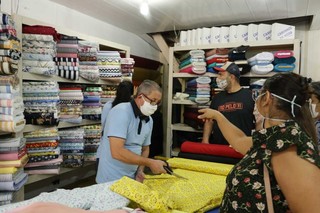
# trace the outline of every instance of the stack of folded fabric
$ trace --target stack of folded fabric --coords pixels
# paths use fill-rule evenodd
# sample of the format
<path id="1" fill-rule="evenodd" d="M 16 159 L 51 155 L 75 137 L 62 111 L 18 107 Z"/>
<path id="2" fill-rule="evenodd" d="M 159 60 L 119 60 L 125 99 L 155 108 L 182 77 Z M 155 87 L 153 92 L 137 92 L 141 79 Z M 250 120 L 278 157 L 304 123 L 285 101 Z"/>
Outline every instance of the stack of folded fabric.
<path id="1" fill-rule="evenodd" d="M 57 75 L 64 78 L 72 80 L 79 80 L 79 68 L 78 47 L 78 38 L 75 36 L 70 36 L 62 35 L 60 40 L 57 44 L 57 53 L 55 58 L 54 59 L 57 65 Z"/>
<path id="2" fill-rule="evenodd" d="M 98 147 L 100 143 L 101 133 L 101 125 L 89 125 L 83 127 L 84 129 L 84 161 L 96 161 L 96 155 Z"/>
<path id="3" fill-rule="evenodd" d="M 240 46 L 232 49 L 228 52 L 229 61 L 231 61 L 238 65 L 240 72 L 241 75 L 245 74 L 249 72 L 250 72 L 251 67 L 248 63 L 246 56 L 246 53 L 249 48 L 249 46 L 243 45 Z"/>
<path id="4" fill-rule="evenodd" d="M 274 59 L 273 53 L 269 52 L 261 52 L 248 59 L 248 61 L 251 67 L 251 72 L 255 74 L 262 75 L 267 74 L 272 71 L 274 67 L 272 63 Z"/>
<path id="5" fill-rule="evenodd" d="M 35 82 L 29 81 L 31 82 L 23 82 L 23 99 L 25 107 L 24 113 L 27 124 L 42 125 L 57 125 L 59 117 L 59 86 L 57 82 Z"/>
<path id="6" fill-rule="evenodd" d="M 198 110 L 201 109 L 209 107 L 206 105 L 196 105 L 198 106 L 193 105 L 191 106 L 185 106 L 184 111 L 183 118 L 184 116 L 184 123 L 194 128 L 194 129 L 201 130 L 203 129 L 204 124 L 203 120 L 199 119 L 198 116 L 199 115 Z"/>
<path id="7" fill-rule="evenodd" d="M 59 130 L 60 141 L 59 146 L 60 146 L 63 157 L 63 164 L 61 164 L 65 167 L 80 167 L 83 165 L 84 161 L 84 129 L 82 128 L 70 128 L 72 129 Z"/>
<path id="8" fill-rule="evenodd" d="M 1 18 L 0 21 L 0 131 L 9 132 L 17 132 L 22 130 L 25 124 L 23 112 L 23 104 L 19 85 L 19 80 L 16 74 L 18 70 L 18 62 L 21 56 L 20 41 L 17 37 L 15 26 L 11 16 L 7 14 L 0 13 Z"/>
<path id="9" fill-rule="evenodd" d="M 32 34 L 28 34 L 24 33 L 26 34 L 22 34 L 22 71 L 32 73 L 51 76 L 56 74 L 56 66 L 54 60 L 53 62 L 53 58 L 56 54 L 56 43 L 54 40 L 52 35 Z"/>
<path id="10" fill-rule="evenodd" d="M 187 87 L 185 93 L 189 94 L 189 100 L 193 101 L 200 104 L 205 104 L 209 102 L 210 100 L 211 89 L 210 85 L 211 79 L 208 77 L 198 77 L 196 78 L 191 80 L 187 82 Z"/>
<path id="11" fill-rule="evenodd" d="M 20 92 L 20 88 L 18 84 L 18 79 L 16 75 L 0 76 L 0 131 L 7 132 L 19 132 L 24 128 L 25 124 L 25 120 L 23 112 L 24 108 L 23 100 Z"/>
<path id="12" fill-rule="evenodd" d="M 62 85 L 60 84 L 59 92 L 60 106 L 60 115 L 59 120 L 63 122 L 75 123 L 79 123 L 78 124 L 82 122 L 82 105 L 83 97 L 82 88 L 81 86 L 76 84 L 70 85 Z"/>
<path id="13" fill-rule="evenodd" d="M 120 53 L 117 51 L 99 51 L 97 55 L 98 65 L 101 79 L 110 81 L 118 83 L 121 82 L 122 77 L 121 68 L 121 60 Z"/>
<path id="14" fill-rule="evenodd" d="M 25 146 L 25 139 L 20 137 L 12 138 L 1 139 L 0 148 L 0 205 L 11 203 L 14 199 L 16 192 L 20 190 L 22 186 L 26 183 L 27 179 L 27 174 L 25 173 L 23 168 L 27 162 L 28 158 Z"/>
<path id="15" fill-rule="evenodd" d="M 95 86 L 97 87 L 86 87 L 84 93 L 83 92 L 84 98 L 82 103 L 83 107 L 82 115 L 83 119 L 96 120 L 100 120 L 101 118 L 102 109 L 101 108 L 101 96 L 102 88 L 99 86 Z"/>
<path id="16" fill-rule="evenodd" d="M 273 60 L 274 67 L 274 71 L 277 72 L 292 72 L 295 68 L 295 63 L 296 59 L 294 56 L 294 55 L 293 51 L 289 50 L 280 50 L 275 52 L 274 53 L 274 62 Z"/>
<path id="17" fill-rule="evenodd" d="M 1 18 L 0 23 L 0 53 L 1 57 L 0 64 L 1 64 L 0 69 L 0 75 L 10 75 L 15 74 L 18 70 L 18 61 L 20 57 L 21 52 L 20 45 L 20 41 L 17 37 L 15 26 L 11 16 L 7 14 L 0 13 Z"/>
<path id="18" fill-rule="evenodd" d="M 82 41 L 79 41 L 78 53 L 79 61 L 80 67 L 79 65 L 80 76 L 85 79 L 94 82 L 98 81 L 100 79 L 99 74 L 99 69 L 97 63 L 97 56 L 99 49 L 99 44 L 95 42 L 86 41 L 80 40 Z"/>
<path id="19" fill-rule="evenodd" d="M 58 128 L 46 128 L 31 132 L 25 133 L 24 136 L 26 140 L 26 144 L 29 160 L 25 167 L 25 171 L 29 174 L 59 174 L 60 169 L 60 165 L 62 161 L 62 157 L 60 153 L 59 141 Z"/>
<path id="20" fill-rule="evenodd" d="M 203 50 L 192 50 L 180 57 L 179 72 L 184 73 L 203 75 L 206 71 L 205 54 Z"/>
<path id="21" fill-rule="evenodd" d="M 214 68 L 223 66 L 229 59 L 228 58 L 228 54 L 229 50 L 225 48 L 217 48 L 206 52 L 205 54 L 207 67 L 207 71 L 212 73 L 216 73 L 216 72 Z"/>
<path id="22" fill-rule="evenodd" d="M 101 88 L 102 86 L 101 99 L 101 103 L 104 104 L 109 101 L 113 101 L 116 96 L 116 94 L 117 86 L 115 85 L 102 85 Z"/>
<path id="23" fill-rule="evenodd" d="M 134 66 L 135 62 L 133 58 L 121 58 L 121 71 L 123 78 L 129 78 L 128 80 L 132 81 L 132 77 L 134 70 Z"/>

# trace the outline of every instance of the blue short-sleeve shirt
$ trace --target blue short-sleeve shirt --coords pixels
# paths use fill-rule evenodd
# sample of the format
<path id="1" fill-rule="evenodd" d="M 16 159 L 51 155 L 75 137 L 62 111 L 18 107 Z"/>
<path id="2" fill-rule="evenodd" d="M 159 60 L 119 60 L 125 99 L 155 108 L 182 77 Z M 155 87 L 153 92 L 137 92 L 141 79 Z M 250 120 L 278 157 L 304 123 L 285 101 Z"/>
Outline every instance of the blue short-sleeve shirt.
<path id="1" fill-rule="evenodd" d="M 127 176 L 134 179 L 138 165 L 127 164 L 112 158 L 111 153 L 109 142 L 109 137 L 116 137 L 121 138 L 125 140 L 125 148 L 138 155 L 141 155 L 143 145 L 144 146 L 149 146 L 151 142 L 151 136 L 153 124 L 153 120 L 150 116 L 145 120 L 140 119 L 141 112 L 136 105 L 134 101 L 119 104 L 111 109 L 108 115 L 104 131 L 103 139 L 104 143 L 100 144 L 100 155 L 97 175 L 96 179 L 97 183 L 100 183 L 117 180 L 124 176 Z M 139 133 L 139 124 L 141 120 L 141 129 Z"/>

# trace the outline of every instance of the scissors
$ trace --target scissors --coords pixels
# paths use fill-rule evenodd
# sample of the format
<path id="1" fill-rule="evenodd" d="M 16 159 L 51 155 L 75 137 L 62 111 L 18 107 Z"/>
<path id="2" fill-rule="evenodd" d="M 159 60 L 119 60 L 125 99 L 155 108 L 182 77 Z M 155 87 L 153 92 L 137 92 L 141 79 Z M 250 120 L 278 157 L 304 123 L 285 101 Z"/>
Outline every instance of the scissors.
<path id="1" fill-rule="evenodd" d="M 184 177 L 173 172 L 173 171 L 169 165 L 170 164 L 166 161 L 163 161 L 166 163 L 166 167 L 165 165 L 164 168 L 168 174 L 172 175 L 178 178 L 182 178 L 183 179 L 188 180 L 188 179 Z"/>

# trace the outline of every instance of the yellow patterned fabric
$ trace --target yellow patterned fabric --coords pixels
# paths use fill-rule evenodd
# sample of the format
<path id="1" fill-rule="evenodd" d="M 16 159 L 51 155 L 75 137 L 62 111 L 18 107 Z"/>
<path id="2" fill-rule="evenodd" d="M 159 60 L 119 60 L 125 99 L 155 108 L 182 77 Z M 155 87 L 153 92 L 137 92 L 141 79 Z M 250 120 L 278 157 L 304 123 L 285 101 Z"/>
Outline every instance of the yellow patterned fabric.
<path id="1" fill-rule="evenodd" d="M 227 176 L 229 172 L 230 172 L 234 165 L 223 164 L 221 163 L 207 162 L 198 160 L 194 160 L 182 158 L 172 158 L 168 160 L 167 161 L 172 168 L 178 168 L 188 170 L 196 171 L 214 174 Z"/>
<path id="2" fill-rule="evenodd" d="M 184 177 L 188 179 L 187 180 L 166 174 L 158 175 L 146 175 L 146 178 L 143 184 L 128 178 L 124 177 L 111 186 L 111 190 L 126 197 L 134 202 L 143 209 L 150 213 L 155 212 L 172 212 L 176 210 L 184 212 L 204 212 L 214 208 L 220 205 L 224 191 L 226 186 L 225 182 L 226 176 L 232 167 L 232 165 L 221 164 L 198 161 L 179 158 L 168 159 L 169 163 L 175 173 Z"/>

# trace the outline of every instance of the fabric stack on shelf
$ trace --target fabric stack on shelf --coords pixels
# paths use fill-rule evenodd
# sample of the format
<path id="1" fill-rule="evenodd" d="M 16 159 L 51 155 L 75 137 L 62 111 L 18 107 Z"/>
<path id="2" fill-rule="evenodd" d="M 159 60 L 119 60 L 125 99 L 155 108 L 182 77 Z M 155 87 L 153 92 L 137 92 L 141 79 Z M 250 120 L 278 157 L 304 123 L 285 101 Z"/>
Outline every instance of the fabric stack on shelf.
<path id="1" fill-rule="evenodd" d="M 76 84 L 72 85 L 61 85 L 60 83 L 59 87 L 60 93 L 59 91 L 60 107 L 60 113 L 59 120 L 63 122 L 75 123 L 79 123 L 78 124 L 82 122 L 82 103 L 83 99 L 82 86 Z"/>
<path id="2" fill-rule="evenodd" d="M 117 51 L 98 51 L 98 53 L 97 57 L 99 70 L 101 79 L 110 81 L 111 82 L 117 83 L 121 82 L 122 78 L 121 67 L 121 63 L 120 65 L 121 60 L 120 53 Z"/>
<path id="3" fill-rule="evenodd" d="M 272 71 L 273 71 L 274 67 L 272 63 L 274 59 L 273 53 L 269 52 L 261 52 L 248 59 L 248 61 L 251 67 L 251 72 L 255 74 L 262 75 L 267 74 Z"/>
<path id="4" fill-rule="evenodd" d="M 203 75 L 206 71 L 205 52 L 202 50 L 192 50 L 180 57 L 179 72 L 193 74 Z"/>
<path id="5" fill-rule="evenodd" d="M 11 16 L 7 14 L 0 13 L 1 18 L 0 21 L 0 48 L 1 58 L 0 75 L 11 75 L 17 73 L 18 69 L 18 61 L 20 57 L 21 53 L 20 45 L 20 41 L 17 37 L 14 21 L 13 21 Z"/>
<path id="6" fill-rule="evenodd" d="M 23 112 L 23 103 L 20 91 L 19 80 L 16 74 L 18 70 L 18 62 L 21 56 L 20 41 L 17 37 L 15 26 L 11 16 L 7 14 L 0 13 L 1 18 L 0 21 L 0 88 L 0 131 L 9 132 L 18 132 L 22 130 L 25 126 L 25 122 Z"/>
<path id="7" fill-rule="evenodd" d="M 135 62 L 133 58 L 121 58 L 121 70 L 123 78 L 128 78 L 130 79 L 127 79 L 131 81 L 132 79 L 133 74 L 134 70 L 134 66 Z"/>
<path id="8" fill-rule="evenodd" d="M 42 125 L 57 125 L 59 117 L 59 86 L 57 82 L 23 82 L 23 99 L 25 107 L 24 116 L 25 114 L 26 122 L 27 124 Z"/>
<path id="9" fill-rule="evenodd" d="M 215 48 L 205 53 L 207 68 L 207 72 L 214 73 L 216 73 L 215 69 L 213 68 L 222 66 L 229 60 L 228 55 L 229 49 L 223 48 Z"/>
<path id="10" fill-rule="evenodd" d="M 60 146 L 63 157 L 63 161 L 62 165 L 65 167 L 80 167 L 83 165 L 84 161 L 84 129 L 82 128 L 70 128 L 72 129 L 59 130 L 60 141 L 59 146 Z"/>
<path id="11" fill-rule="evenodd" d="M 22 71 L 37 74 L 51 76 L 56 74 L 56 66 L 53 60 L 56 54 L 56 43 L 54 40 L 52 35 L 32 34 L 22 34 Z"/>
<path id="12" fill-rule="evenodd" d="M 102 109 L 101 108 L 101 94 L 102 90 L 101 86 L 98 86 L 94 87 L 86 87 L 84 93 L 84 99 L 82 103 L 83 107 L 82 115 L 83 119 L 96 120 L 100 120 L 101 118 Z"/>
<path id="13" fill-rule="evenodd" d="M 62 161 L 62 157 L 60 153 L 59 141 L 58 128 L 46 128 L 31 132 L 25 133 L 24 136 L 26 140 L 26 144 L 29 160 L 25 167 L 25 171 L 29 174 L 59 174 L 60 169 L 60 165 Z"/>
<path id="14" fill-rule="evenodd" d="M 72 80 L 79 80 L 79 68 L 78 47 L 78 38 L 75 36 L 71 36 L 61 35 L 61 39 L 57 44 L 57 53 L 55 58 L 54 59 L 57 65 L 57 75 L 63 78 L 69 79 Z"/>
<path id="15" fill-rule="evenodd" d="M 101 86 L 102 88 L 101 99 L 101 103 L 104 104 L 109 101 L 113 101 L 116 96 L 116 94 L 117 86 L 115 85 L 103 85 Z"/>
<path id="16" fill-rule="evenodd" d="M 1 139 L 0 148 L 0 205 L 2 205 L 10 203 L 14 200 L 14 196 L 21 188 L 27 181 L 28 175 L 25 173 L 23 168 L 26 164 L 28 160 L 28 156 L 27 156 L 25 139 L 20 137 L 10 138 Z"/>
<path id="17" fill-rule="evenodd" d="M 23 112 L 24 108 L 23 100 L 21 94 L 20 87 L 18 84 L 19 78 L 15 75 L 0 76 L 0 131 L 7 132 L 17 132 L 21 131 L 24 127 L 26 122 Z"/>
<path id="18" fill-rule="evenodd" d="M 84 41 L 80 40 L 78 45 L 79 45 L 78 49 L 79 65 L 80 76 L 85 79 L 94 82 L 98 81 L 100 79 L 99 70 L 97 63 L 97 56 L 99 49 L 99 44 L 95 42 Z"/>
<path id="19" fill-rule="evenodd" d="M 248 62 L 246 57 L 246 53 L 249 48 L 249 46 L 247 45 L 242 45 L 240 46 L 239 46 L 230 50 L 228 54 L 229 61 L 231 61 L 238 65 L 240 72 L 241 75 L 245 74 L 249 72 L 250 72 L 251 67 Z"/>
<path id="20" fill-rule="evenodd" d="M 277 72 L 292 72 L 295 68 L 295 63 L 296 59 L 294 56 L 294 55 L 293 51 L 289 50 L 280 50 L 275 52 L 274 53 L 274 62 L 273 60 L 274 67 L 274 71 Z"/>
<path id="21" fill-rule="evenodd" d="M 101 133 L 101 125 L 89 125 L 83 127 L 84 129 L 84 161 L 96 161 L 96 155 L 98 147 L 100 143 Z"/>
<path id="22" fill-rule="evenodd" d="M 205 104 L 209 102 L 210 100 L 211 87 L 210 86 L 211 79 L 208 77 L 206 77 L 202 76 L 191 80 L 187 82 L 187 87 L 185 93 L 189 94 L 189 100 L 193 101 L 199 104 Z"/>

